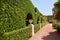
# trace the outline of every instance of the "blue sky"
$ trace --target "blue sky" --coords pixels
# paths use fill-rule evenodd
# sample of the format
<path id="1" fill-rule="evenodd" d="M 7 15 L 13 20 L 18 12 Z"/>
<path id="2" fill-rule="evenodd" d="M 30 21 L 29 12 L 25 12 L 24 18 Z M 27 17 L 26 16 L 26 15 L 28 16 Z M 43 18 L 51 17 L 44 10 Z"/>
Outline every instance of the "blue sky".
<path id="1" fill-rule="evenodd" d="M 37 7 L 40 12 L 44 15 L 52 15 L 52 8 L 54 7 L 53 4 L 58 1 L 56 0 L 31 0 L 34 6 Z"/>

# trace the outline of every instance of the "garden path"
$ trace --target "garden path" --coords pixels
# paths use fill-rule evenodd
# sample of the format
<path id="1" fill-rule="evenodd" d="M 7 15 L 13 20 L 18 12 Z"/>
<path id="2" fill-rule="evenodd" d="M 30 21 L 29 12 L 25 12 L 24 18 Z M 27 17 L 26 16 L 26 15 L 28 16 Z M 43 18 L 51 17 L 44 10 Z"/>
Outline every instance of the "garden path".
<path id="1" fill-rule="evenodd" d="M 28 40 L 60 40 L 60 33 L 58 33 L 54 28 L 53 30 L 52 24 L 49 23 L 42 28 L 33 36 Z"/>

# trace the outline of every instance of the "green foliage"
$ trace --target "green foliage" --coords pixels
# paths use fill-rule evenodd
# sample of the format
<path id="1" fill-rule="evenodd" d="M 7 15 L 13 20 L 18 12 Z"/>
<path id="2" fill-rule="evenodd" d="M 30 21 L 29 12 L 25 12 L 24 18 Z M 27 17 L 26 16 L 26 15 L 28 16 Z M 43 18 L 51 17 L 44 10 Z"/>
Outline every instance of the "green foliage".
<path id="1" fill-rule="evenodd" d="M 32 3 L 31 4 L 31 0 L 0 0 L 0 40 L 27 40 L 31 35 L 31 28 L 29 27 L 25 28 L 27 19 L 26 19 L 28 14 L 30 13 L 32 16 L 33 20 L 33 24 L 37 26 L 35 27 L 35 31 L 36 33 L 39 29 L 39 26 L 36 25 L 37 24 L 38 16 L 40 20 L 41 17 L 39 17 L 43 15 L 38 11 L 38 8 L 36 12 L 37 13 L 36 15 L 34 9 L 35 9 Z"/>
<path id="2" fill-rule="evenodd" d="M 32 34 L 31 35 L 32 30 L 31 32 L 31 27 L 27 27 L 17 30 L 12 30 L 14 31 L 4 33 L 4 38 L 1 40 L 28 40 L 28 38 L 30 38 Z"/>
<path id="3" fill-rule="evenodd" d="M 52 17 L 54 18 L 52 19 L 57 19 L 56 16 L 56 14 L 55 13 Z"/>
<path id="4" fill-rule="evenodd" d="M 47 17 L 46 16 L 42 16 L 42 20 L 44 24 L 47 20 Z"/>
<path id="5" fill-rule="evenodd" d="M 21 28 L 23 29 L 14 30 L 10 32 L 5 32 L 2 37 L 1 35 L 0 38 L 2 40 L 28 40 L 32 35 L 32 29 L 29 25 L 29 27 Z M 40 28 L 38 24 L 37 25 L 36 24 L 34 28 L 35 30 L 35 34 Z"/>
<path id="6" fill-rule="evenodd" d="M 40 25 L 38 24 L 36 24 L 34 28 L 35 30 L 34 29 L 35 33 L 40 29 Z"/>
<path id="7" fill-rule="evenodd" d="M 8 32 L 22 28 L 25 26 L 26 26 L 26 21 L 27 15 L 29 12 L 32 16 L 34 21 L 34 24 L 37 24 L 37 19 L 38 15 L 41 15 L 37 12 L 36 16 L 35 14 L 34 7 L 30 0 L 0 0 L 0 30 L 4 32 Z"/>
<path id="8" fill-rule="evenodd" d="M 60 11 L 60 2 L 56 2 L 55 5 L 56 10 Z"/>
<path id="9" fill-rule="evenodd" d="M 54 22 L 53 25 L 54 29 L 56 29 L 58 25 L 58 24 Z"/>
<path id="10" fill-rule="evenodd" d="M 55 30 L 56 28 L 59 33 L 60 31 L 60 23 L 58 22 L 54 23 L 53 22 L 53 27 Z"/>
<path id="11" fill-rule="evenodd" d="M 60 2 L 60 0 L 57 1 Z"/>

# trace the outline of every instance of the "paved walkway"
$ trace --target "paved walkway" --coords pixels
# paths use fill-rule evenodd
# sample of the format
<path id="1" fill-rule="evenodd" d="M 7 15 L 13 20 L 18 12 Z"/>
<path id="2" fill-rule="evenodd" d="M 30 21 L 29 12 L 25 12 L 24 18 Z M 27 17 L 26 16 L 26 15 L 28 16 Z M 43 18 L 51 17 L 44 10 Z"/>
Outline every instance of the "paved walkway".
<path id="1" fill-rule="evenodd" d="M 60 40 L 60 33 L 58 33 L 54 28 L 53 30 L 52 24 L 48 24 L 46 25 L 37 32 L 34 36 L 29 39 L 30 40 Z"/>

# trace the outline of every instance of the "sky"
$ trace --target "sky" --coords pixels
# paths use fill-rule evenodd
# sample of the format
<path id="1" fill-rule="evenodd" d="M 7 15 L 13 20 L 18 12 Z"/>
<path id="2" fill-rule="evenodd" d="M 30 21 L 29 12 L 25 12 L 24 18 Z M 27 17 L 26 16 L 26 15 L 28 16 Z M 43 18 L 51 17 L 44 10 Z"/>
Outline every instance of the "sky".
<path id="1" fill-rule="evenodd" d="M 48 15 L 52 15 L 53 13 L 52 12 L 52 8 L 54 7 L 53 4 L 58 1 L 56 0 L 31 0 L 34 6 L 38 8 L 38 9 L 42 14 L 47 16 Z"/>

